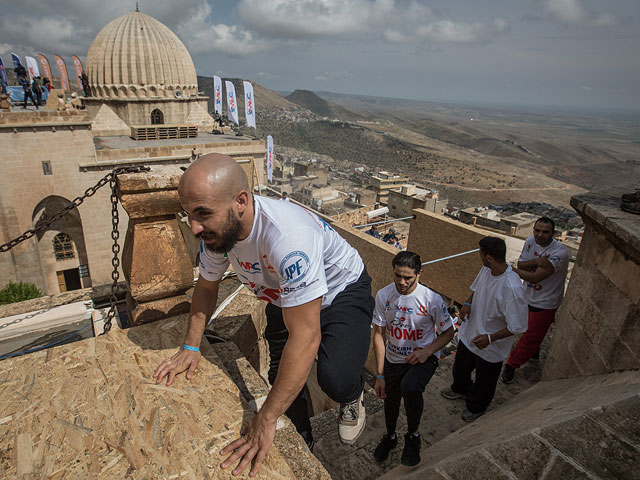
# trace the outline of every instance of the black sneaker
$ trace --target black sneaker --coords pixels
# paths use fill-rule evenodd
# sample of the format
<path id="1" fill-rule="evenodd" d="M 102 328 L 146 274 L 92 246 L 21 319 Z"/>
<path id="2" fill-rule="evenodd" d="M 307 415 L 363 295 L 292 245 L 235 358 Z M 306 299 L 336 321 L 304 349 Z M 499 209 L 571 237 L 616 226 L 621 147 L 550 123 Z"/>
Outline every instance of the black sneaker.
<path id="1" fill-rule="evenodd" d="M 385 434 L 380 442 L 376 448 L 374 452 L 374 457 L 377 461 L 381 462 L 386 460 L 391 450 L 396 447 L 398 442 L 397 437 L 395 434 L 393 436 Z"/>
<path id="2" fill-rule="evenodd" d="M 417 465 L 420 461 L 420 457 L 421 439 L 419 435 L 418 436 L 411 434 L 407 433 L 404 437 L 405 441 L 403 450 L 401 460 L 402 465 L 409 466 L 413 466 Z"/>
<path id="3" fill-rule="evenodd" d="M 506 384 L 510 384 L 513 383 L 515 374 L 515 368 L 511 366 L 508 364 L 506 364 L 503 370 L 503 372 L 501 378 L 502 382 Z"/>

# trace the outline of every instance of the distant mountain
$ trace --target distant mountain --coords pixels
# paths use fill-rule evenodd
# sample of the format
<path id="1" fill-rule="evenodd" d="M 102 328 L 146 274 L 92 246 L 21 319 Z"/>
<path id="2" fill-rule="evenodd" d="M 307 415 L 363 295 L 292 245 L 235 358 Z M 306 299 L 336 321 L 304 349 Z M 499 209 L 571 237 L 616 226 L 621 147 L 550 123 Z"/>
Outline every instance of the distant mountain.
<path id="1" fill-rule="evenodd" d="M 326 100 L 320 97 L 313 92 L 306 90 L 296 90 L 285 97 L 289 101 L 309 110 L 317 115 L 321 117 L 325 117 L 329 119 L 336 119 L 354 121 L 366 119 L 364 117 L 348 110 L 341 106 Z"/>

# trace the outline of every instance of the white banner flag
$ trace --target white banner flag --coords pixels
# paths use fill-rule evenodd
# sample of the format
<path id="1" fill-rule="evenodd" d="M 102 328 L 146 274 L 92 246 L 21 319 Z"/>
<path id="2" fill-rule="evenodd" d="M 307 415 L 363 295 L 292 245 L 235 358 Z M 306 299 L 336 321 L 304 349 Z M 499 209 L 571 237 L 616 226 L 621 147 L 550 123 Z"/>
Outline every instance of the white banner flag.
<path id="1" fill-rule="evenodd" d="M 228 118 L 239 126 L 237 106 L 237 101 L 236 97 L 235 90 L 233 83 L 229 81 L 225 81 L 225 86 L 227 93 Z"/>
<path id="2" fill-rule="evenodd" d="M 27 67 L 31 82 L 36 76 L 40 76 L 39 68 L 38 67 L 38 63 L 35 58 L 29 56 L 25 56 Z"/>
<path id="3" fill-rule="evenodd" d="M 273 144 L 273 139 L 271 135 L 267 135 L 267 166 L 268 182 L 272 182 L 273 164 L 273 157 L 274 153 Z"/>
<path id="4" fill-rule="evenodd" d="M 220 77 L 213 75 L 214 85 L 214 112 L 222 116 L 222 82 Z"/>
<path id="5" fill-rule="evenodd" d="M 251 127 L 256 128 L 256 120 L 255 105 L 253 87 L 251 83 L 247 81 L 243 81 L 244 90 L 245 98 L 245 113 L 247 125 Z"/>

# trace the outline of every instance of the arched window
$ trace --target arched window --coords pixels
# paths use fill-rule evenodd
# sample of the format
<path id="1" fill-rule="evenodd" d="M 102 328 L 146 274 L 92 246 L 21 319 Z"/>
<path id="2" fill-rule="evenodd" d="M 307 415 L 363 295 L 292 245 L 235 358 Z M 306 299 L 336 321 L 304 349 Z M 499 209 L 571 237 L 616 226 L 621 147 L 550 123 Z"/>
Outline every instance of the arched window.
<path id="1" fill-rule="evenodd" d="M 151 124 L 153 125 L 160 124 L 164 124 L 164 116 L 161 110 L 157 109 L 154 109 L 151 113 Z"/>
<path id="2" fill-rule="evenodd" d="M 64 233 L 60 233 L 54 237 L 53 242 L 54 251 L 56 260 L 64 260 L 74 258 L 73 244 L 70 236 Z"/>

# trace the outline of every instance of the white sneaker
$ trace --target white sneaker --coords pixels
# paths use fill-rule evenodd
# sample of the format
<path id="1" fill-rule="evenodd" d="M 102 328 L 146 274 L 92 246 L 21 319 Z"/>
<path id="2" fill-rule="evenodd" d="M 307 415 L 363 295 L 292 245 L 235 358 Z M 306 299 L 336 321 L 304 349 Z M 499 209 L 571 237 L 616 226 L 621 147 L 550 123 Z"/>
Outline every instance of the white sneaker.
<path id="1" fill-rule="evenodd" d="M 341 403 L 338 417 L 339 427 L 339 436 L 342 443 L 347 444 L 351 444 L 355 443 L 363 431 L 366 423 L 366 414 L 364 406 L 363 391 L 358 399 L 350 403 Z"/>

